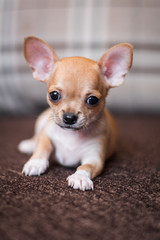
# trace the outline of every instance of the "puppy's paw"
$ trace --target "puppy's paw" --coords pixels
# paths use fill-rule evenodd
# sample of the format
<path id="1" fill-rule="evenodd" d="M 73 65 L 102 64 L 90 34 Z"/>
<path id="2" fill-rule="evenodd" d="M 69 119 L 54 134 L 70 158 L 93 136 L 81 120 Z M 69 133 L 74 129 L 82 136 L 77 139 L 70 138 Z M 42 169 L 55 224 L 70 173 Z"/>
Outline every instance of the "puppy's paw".
<path id="1" fill-rule="evenodd" d="M 29 140 L 24 140 L 20 142 L 18 146 L 18 150 L 23 153 L 30 154 L 32 154 L 34 150 L 36 145 L 36 141 L 32 139 L 27 139 Z"/>
<path id="2" fill-rule="evenodd" d="M 29 176 L 35 175 L 39 175 L 45 172 L 47 169 L 49 165 L 49 161 L 45 159 L 35 159 L 33 158 L 32 160 L 32 158 L 28 161 L 27 161 L 23 168 L 22 173 Z"/>
<path id="3" fill-rule="evenodd" d="M 74 174 L 70 175 L 67 179 L 68 183 L 68 186 L 70 186 L 74 188 L 75 189 L 79 189 L 83 191 L 88 190 L 93 190 L 94 186 L 93 188 L 93 183 L 91 179 L 90 180 L 89 175 L 86 171 L 82 170 L 77 170 Z"/>

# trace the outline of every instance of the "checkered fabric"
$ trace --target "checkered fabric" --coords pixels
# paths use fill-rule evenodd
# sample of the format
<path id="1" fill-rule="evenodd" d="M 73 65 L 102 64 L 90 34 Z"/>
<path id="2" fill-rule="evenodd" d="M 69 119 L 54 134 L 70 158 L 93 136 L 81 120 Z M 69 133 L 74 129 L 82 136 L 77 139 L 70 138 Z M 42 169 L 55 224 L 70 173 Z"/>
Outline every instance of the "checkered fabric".
<path id="1" fill-rule="evenodd" d="M 133 66 L 131 72 L 127 75 L 125 84 L 121 88 L 117 88 L 111 91 L 108 100 L 108 105 L 113 109 L 132 111 L 160 111 L 160 23 L 160 1 L 156 0 L 141 0 L 137 1 L 133 0 L 36 0 L 0 0 L 0 101 L 0 113 L 19 114 L 33 112 L 37 109 L 44 107 L 46 102 L 45 97 L 46 93 L 45 86 L 32 79 L 31 72 L 25 62 L 23 55 L 23 38 L 29 35 L 37 36 L 50 44 L 60 58 L 74 55 L 88 57 L 97 60 L 107 49 L 115 44 L 122 42 L 128 42 L 134 45 L 134 57 Z"/>

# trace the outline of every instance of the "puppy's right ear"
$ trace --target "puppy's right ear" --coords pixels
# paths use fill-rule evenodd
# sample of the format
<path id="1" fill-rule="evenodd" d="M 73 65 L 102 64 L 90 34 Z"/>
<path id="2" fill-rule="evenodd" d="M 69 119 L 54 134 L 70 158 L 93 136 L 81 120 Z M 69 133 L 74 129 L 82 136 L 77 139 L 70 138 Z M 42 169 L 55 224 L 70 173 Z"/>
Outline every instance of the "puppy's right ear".
<path id="1" fill-rule="evenodd" d="M 119 86 L 123 83 L 125 76 L 131 67 L 132 63 L 133 53 L 133 48 L 131 44 L 125 43 L 120 43 L 111 48 L 103 54 L 98 63 L 100 67 L 102 75 L 103 76 L 108 88 L 112 88 L 118 86 Z"/>
<path id="2" fill-rule="evenodd" d="M 31 68 L 33 72 L 33 75 L 34 79 L 41 81 L 45 81 L 51 74 L 53 71 L 55 63 L 58 61 L 58 58 L 52 48 L 46 43 L 40 39 L 39 39 L 35 37 L 28 37 L 24 39 L 24 56 L 27 62 Z"/>

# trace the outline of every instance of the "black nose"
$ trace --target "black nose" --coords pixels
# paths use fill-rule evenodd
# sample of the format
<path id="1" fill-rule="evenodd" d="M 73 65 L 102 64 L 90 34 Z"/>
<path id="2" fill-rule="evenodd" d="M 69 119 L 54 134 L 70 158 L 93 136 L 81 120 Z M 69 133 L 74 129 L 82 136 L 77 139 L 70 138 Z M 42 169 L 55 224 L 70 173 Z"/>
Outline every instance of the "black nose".
<path id="1" fill-rule="evenodd" d="M 63 117 L 63 121 L 66 125 L 67 124 L 71 125 L 76 123 L 78 118 L 78 116 L 76 114 L 69 112 L 65 112 L 67 113 L 64 113 Z"/>

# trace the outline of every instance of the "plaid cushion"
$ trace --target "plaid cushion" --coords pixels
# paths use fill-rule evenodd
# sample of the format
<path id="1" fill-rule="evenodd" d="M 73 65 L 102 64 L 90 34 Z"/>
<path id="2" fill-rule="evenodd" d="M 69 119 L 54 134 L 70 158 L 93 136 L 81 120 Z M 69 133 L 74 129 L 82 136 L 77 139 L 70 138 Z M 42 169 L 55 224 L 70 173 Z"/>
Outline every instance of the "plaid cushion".
<path id="1" fill-rule="evenodd" d="M 120 42 L 131 42 L 134 46 L 134 60 L 131 72 L 127 75 L 125 84 L 120 88 L 114 89 L 110 94 L 108 101 L 108 105 L 113 109 L 121 109 L 129 111 L 138 110 L 150 110 L 155 111 L 160 110 L 160 96 L 159 92 L 160 86 L 160 81 L 159 77 L 160 69 L 160 2 L 155 0 L 136 1 L 132 0 L 121 0 L 117 1 L 101 0 L 20 0 L 1 0 L 0 5 L 0 12 L 1 16 L 0 27 L 0 91 L 0 113 L 9 113 L 16 114 L 32 112 L 47 105 L 45 98 L 46 93 L 45 86 L 33 80 L 29 69 L 23 57 L 23 41 L 24 37 L 31 35 L 39 37 L 46 41 L 52 46 L 59 57 L 71 56 L 74 55 L 88 57 L 97 60 L 110 47 Z"/>

